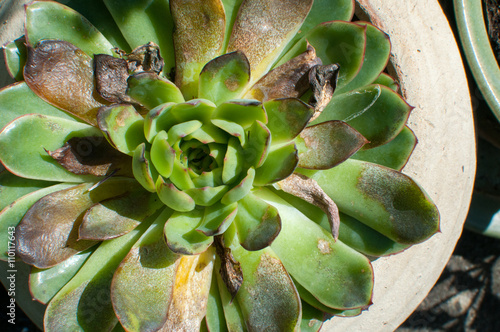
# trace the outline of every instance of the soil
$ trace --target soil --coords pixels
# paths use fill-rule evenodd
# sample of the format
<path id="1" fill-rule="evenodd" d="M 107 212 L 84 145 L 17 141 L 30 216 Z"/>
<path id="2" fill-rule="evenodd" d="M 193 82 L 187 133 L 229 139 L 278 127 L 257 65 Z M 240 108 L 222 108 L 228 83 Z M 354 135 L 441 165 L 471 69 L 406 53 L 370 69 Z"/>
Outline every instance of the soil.
<path id="1" fill-rule="evenodd" d="M 495 53 L 496 59 L 500 65 L 500 0 L 483 0 L 484 5 L 486 10 L 486 17 L 487 27 L 492 47 Z"/>

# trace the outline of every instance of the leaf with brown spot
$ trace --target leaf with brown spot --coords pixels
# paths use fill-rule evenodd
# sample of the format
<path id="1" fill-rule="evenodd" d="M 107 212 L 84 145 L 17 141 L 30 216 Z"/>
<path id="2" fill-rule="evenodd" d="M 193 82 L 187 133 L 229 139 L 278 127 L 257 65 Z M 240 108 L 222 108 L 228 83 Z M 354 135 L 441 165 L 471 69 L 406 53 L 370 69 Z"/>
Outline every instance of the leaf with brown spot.
<path id="1" fill-rule="evenodd" d="M 53 151 L 47 151 L 48 154 L 67 170 L 75 174 L 83 175 L 105 176 L 116 170 L 115 175 L 132 176 L 132 171 L 131 167 L 132 161 L 131 157 L 120 152 L 115 149 L 101 136 L 88 136 L 86 137 L 74 137 L 70 139 L 60 148 Z"/>
<path id="2" fill-rule="evenodd" d="M 338 64 L 324 65 L 326 66 L 318 65 L 313 67 L 309 72 L 309 83 L 313 94 L 308 102 L 315 109 L 315 113 L 310 120 L 311 121 L 317 118 L 326 107 L 330 101 L 336 88 L 340 68 Z"/>
<path id="3" fill-rule="evenodd" d="M 321 59 L 316 56 L 315 50 L 309 43 L 305 52 L 295 57 L 269 72 L 256 83 L 252 87 L 244 97 L 250 99 L 256 99 L 263 102 L 269 100 L 281 98 L 297 98 L 301 96 L 309 89 L 309 80 L 308 73 L 311 68 L 322 63 Z"/>
<path id="4" fill-rule="evenodd" d="M 231 302 L 235 297 L 243 282 L 243 275 L 241 270 L 241 266 L 239 262 L 235 260 L 229 248 L 225 246 L 224 239 L 222 235 L 214 236 L 214 243 L 216 250 L 216 252 L 219 257 L 221 262 L 220 265 L 219 273 L 225 285 L 231 296 Z"/>
<path id="5" fill-rule="evenodd" d="M 96 241 L 78 241 L 78 229 L 85 211 L 97 202 L 119 195 L 138 187 L 135 180 L 123 178 L 113 178 L 106 181 L 91 191 L 88 190 L 93 187 L 94 183 L 85 183 L 47 195 L 36 202 L 29 210 L 16 228 L 16 246 L 17 254 L 25 263 L 41 268 L 46 268 L 56 265 L 80 251 L 84 250 L 94 245 Z"/>
<path id="6" fill-rule="evenodd" d="M 305 201 L 318 207 L 327 215 L 331 230 L 334 239 L 337 240 L 339 234 L 340 220 L 338 207 L 334 202 L 323 190 L 318 184 L 317 182 L 301 174 L 294 173 L 287 178 L 277 183 L 281 190 L 304 200 Z"/>
<path id="7" fill-rule="evenodd" d="M 117 237 L 127 233 L 136 227 L 146 218 L 165 205 L 159 200 L 158 196 L 142 189 L 138 190 L 126 193 L 125 195 L 108 199 L 95 204 L 85 213 L 82 223 L 79 228 L 79 240 L 105 240 Z"/>
<path id="8" fill-rule="evenodd" d="M 96 83 L 96 88 L 101 97 L 110 102 L 115 103 L 121 103 L 130 102 L 131 98 L 126 94 L 128 85 L 127 80 L 129 76 L 128 70 L 127 61 L 123 59 L 114 57 L 106 54 L 94 54 L 94 72 Z"/>
<path id="9" fill-rule="evenodd" d="M 94 72 L 91 58 L 80 49 L 68 42 L 57 40 L 41 40 L 35 48 L 28 46 L 28 54 L 24 74 L 25 81 L 32 91 L 47 102 L 72 114 L 95 126 L 97 112 L 104 102 L 97 93 L 94 87 Z"/>
<path id="10" fill-rule="evenodd" d="M 370 142 L 356 130 L 343 121 L 328 121 L 314 126 L 307 127 L 296 139 L 297 144 L 299 151 L 299 162 L 298 167 L 310 169 L 329 169 L 345 161 L 365 145 Z"/>

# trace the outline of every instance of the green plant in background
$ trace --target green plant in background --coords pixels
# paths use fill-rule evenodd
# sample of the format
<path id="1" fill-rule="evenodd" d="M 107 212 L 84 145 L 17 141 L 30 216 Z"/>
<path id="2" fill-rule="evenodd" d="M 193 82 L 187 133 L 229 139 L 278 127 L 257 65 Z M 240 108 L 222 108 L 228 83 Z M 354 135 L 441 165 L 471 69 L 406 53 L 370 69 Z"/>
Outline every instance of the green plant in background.
<path id="1" fill-rule="evenodd" d="M 26 44 L 17 40 L 5 46 L 8 71 L 20 81 L 0 91 L 0 159 L 6 170 L 0 174 L 1 191 L 0 240 L 3 261 L 9 259 L 9 233 L 14 231 L 16 255 L 31 267 L 28 283 L 32 298 L 46 305 L 43 324 L 46 331 L 107 330 L 292 330 L 317 331 L 328 316 L 356 316 L 371 304 L 374 277 L 369 258 L 392 254 L 430 238 L 439 228 L 439 214 L 434 204 L 413 180 L 400 172 L 417 142 L 406 122 L 412 108 L 397 93 L 397 83 L 384 72 L 391 51 L 387 35 L 367 22 L 351 22 L 355 5 L 352 0 L 222 1 L 139 0 L 133 1 L 36 1 L 26 7 Z M 27 310 L 38 303 L 28 300 L 21 304 Z"/>

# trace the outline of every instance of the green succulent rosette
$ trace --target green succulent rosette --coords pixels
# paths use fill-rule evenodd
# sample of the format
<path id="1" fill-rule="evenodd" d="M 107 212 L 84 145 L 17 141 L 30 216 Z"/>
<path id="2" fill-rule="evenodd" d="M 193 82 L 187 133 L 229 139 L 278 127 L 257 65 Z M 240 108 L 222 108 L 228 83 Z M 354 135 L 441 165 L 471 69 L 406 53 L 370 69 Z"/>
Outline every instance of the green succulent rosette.
<path id="1" fill-rule="evenodd" d="M 265 331 L 318 331 L 327 317 L 358 315 L 371 304 L 374 278 L 370 258 L 397 253 L 432 236 L 439 228 L 439 212 L 428 196 L 412 179 L 400 172 L 413 151 L 417 138 L 405 124 L 412 109 L 397 92 L 397 82 L 384 72 L 391 51 L 388 36 L 370 23 L 353 21 L 354 0 L 195 0 L 191 1 L 169 0 L 72 0 L 68 1 L 35 1 L 26 6 L 26 36 L 3 46 L 8 72 L 19 81 L 0 90 L 0 160 L 5 169 L 0 174 L 0 240 L 2 265 L 15 264 L 20 272 L 19 279 L 29 284 L 18 297 L 21 306 L 48 331 Z"/>

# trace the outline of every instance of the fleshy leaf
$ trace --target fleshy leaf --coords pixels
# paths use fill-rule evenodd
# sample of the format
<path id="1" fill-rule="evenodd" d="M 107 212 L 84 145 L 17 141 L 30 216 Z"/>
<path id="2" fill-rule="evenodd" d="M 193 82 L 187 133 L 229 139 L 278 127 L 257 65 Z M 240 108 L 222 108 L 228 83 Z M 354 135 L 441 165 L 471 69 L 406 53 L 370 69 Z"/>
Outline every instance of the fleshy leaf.
<path id="1" fill-rule="evenodd" d="M 111 178 L 89 192 L 94 183 L 87 183 L 79 185 L 44 196 L 33 205 L 16 228 L 16 248 L 18 256 L 24 261 L 39 268 L 48 268 L 61 262 L 77 253 L 94 245 L 96 241 L 78 241 L 77 230 L 82 220 L 81 215 L 95 203 L 114 196 L 120 195 L 134 187 L 136 183 L 129 179 Z"/>
<path id="2" fill-rule="evenodd" d="M 177 0 L 170 0 L 170 7 L 174 24 L 174 33 L 173 33 L 175 52 L 176 74 L 176 85 L 180 88 L 187 100 L 194 98 L 198 95 L 198 80 L 200 72 L 206 63 L 222 53 L 223 44 L 225 29 L 225 15 L 223 5 L 221 0 L 192 0 L 188 2 Z"/>
<path id="3" fill-rule="evenodd" d="M 202 206 L 209 206 L 215 203 L 221 199 L 228 190 L 228 186 L 224 185 L 220 185 L 222 186 L 213 187 L 191 188 L 186 189 L 185 191 L 188 195 L 192 197 L 196 204 Z"/>
<path id="4" fill-rule="evenodd" d="M 331 308 L 346 309 L 361 307 L 370 304 L 373 286 L 373 270 L 369 261 L 364 255 L 358 253 L 338 240 L 334 241 L 331 234 L 300 213 L 296 209 L 267 190 L 262 189 L 257 193 L 260 197 L 277 208 L 283 221 L 281 232 L 271 245 L 272 249 L 280 258 L 286 269 L 291 275 L 296 280 L 322 303 Z M 290 238 L 294 240 L 294 246 L 289 245 Z"/>
<path id="5" fill-rule="evenodd" d="M 251 70 L 251 82 L 255 82 L 270 69 L 276 58 L 299 29 L 307 15 L 312 5 L 312 0 L 301 1 L 297 0 L 276 1 L 264 0 L 244 0 L 239 9 L 228 44 L 228 52 L 239 50 L 243 52 L 247 57 L 249 61 Z"/>
<path id="6" fill-rule="evenodd" d="M 201 232 L 207 236 L 213 236 L 221 234 L 227 229 L 234 219 L 236 215 L 237 211 L 238 204 L 234 203 L 227 205 L 221 203 L 217 203 L 210 206 L 206 207 L 204 211 L 204 215 L 201 224 L 197 227 L 197 231 Z"/>
<path id="7" fill-rule="evenodd" d="M 396 92 L 399 90 L 399 85 L 397 81 L 386 73 L 382 72 L 378 77 L 373 83 L 374 84 L 378 84 L 386 86 Z"/>
<path id="8" fill-rule="evenodd" d="M 285 99 L 272 100 L 264 103 L 264 107 L 269 118 L 267 126 L 272 134 L 272 144 L 285 143 L 295 138 L 305 127 L 314 113 L 314 109 L 300 100 L 293 98 L 287 98 Z"/>
<path id="9" fill-rule="evenodd" d="M 247 172 L 247 175 L 242 179 L 240 183 L 235 186 L 224 195 L 221 199 L 221 203 L 226 204 L 230 204 L 238 201 L 247 195 L 253 187 L 253 183 L 255 176 L 255 169 L 252 167 L 250 167 Z"/>
<path id="10" fill-rule="evenodd" d="M 290 141 L 290 143 L 271 149 L 263 165 L 256 169 L 256 174 L 254 184 L 258 186 L 262 186 L 282 180 L 292 174 L 298 163 L 298 153 L 294 143 Z"/>
<path id="11" fill-rule="evenodd" d="M 278 65 L 283 63 L 305 51 L 309 42 L 315 48 L 317 56 L 321 59 L 324 65 L 334 64 L 338 64 L 341 69 L 339 73 L 337 88 L 340 88 L 352 80 L 358 73 L 363 63 L 366 40 L 366 28 L 349 22 L 335 21 L 320 24 L 308 33 L 290 49 L 280 61 Z"/>
<path id="12" fill-rule="evenodd" d="M 172 300 L 177 269 L 179 265 L 180 257 L 169 250 L 163 237 L 163 220 L 158 219 L 131 249 L 114 274 L 111 286 L 111 298 L 114 310 L 121 324 L 126 330 L 133 331 L 158 330 L 165 322 L 167 318 L 168 308 Z"/>
<path id="13" fill-rule="evenodd" d="M 141 143 L 134 152 L 132 164 L 133 174 L 136 180 L 147 190 L 151 192 L 156 192 L 156 182 L 154 179 L 158 177 L 156 177 L 156 171 L 152 165 L 152 163 L 150 159 L 149 152 L 145 150 L 145 143 Z"/>
<path id="14" fill-rule="evenodd" d="M 367 161 L 384 166 L 397 170 L 401 170 L 405 166 L 417 143 L 417 139 L 412 130 L 405 126 L 401 132 L 391 141 L 383 145 L 371 149 L 358 151 L 350 158 Z"/>
<path id="15" fill-rule="evenodd" d="M 321 64 L 321 60 L 316 55 L 314 48 L 308 44 L 305 52 L 291 59 L 285 63 L 269 72 L 253 85 L 249 92 L 245 96 L 245 98 L 256 99 L 263 102 L 269 100 L 281 98 L 299 98 L 309 87 L 307 76 L 308 71 L 313 67 Z"/>
<path id="16" fill-rule="evenodd" d="M 86 211 L 78 231 L 78 236 L 80 240 L 105 240 L 117 237 L 127 233 L 136 227 L 146 218 L 164 206 L 157 196 L 141 189 L 127 193 L 122 196 L 108 199 L 95 204 Z"/>
<path id="17" fill-rule="evenodd" d="M 234 100 L 223 103 L 217 107 L 213 115 L 213 118 L 220 119 L 236 123 L 240 125 L 245 129 L 248 129 L 254 122 L 258 120 L 265 124 L 268 122 L 267 116 L 263 107 L 261 103 L 257 101 L 253 100 Z"/>
<path id="18" fill-rule="evenodd" d="M 165 225 L 164 232 L 168 246 L 173 252 L 185 255 L 197 255 L 204 252 L 209 248 L 213 241 L 213 237 L 209 237 L 196 230 L 202 222 L 203 216 L 203 211 L 194 209 L 194 210 L 187 212 L 175 212 L 168 220 Z"/>
<path id="19" fill-rule="evenodd" d="M 210 121 L 219 128 L 223 130 L 232 136 L 237 137 L 240 141 L 241 146 L 245 146 L 246 142 L 246 138 L 247 138 L 244 130 L 243 127 L 236 123 L 224 120 L 216 119 Z"/>
<path id="20" fill-rule="evenodd" d="M 35 267 L 32 267 L 29 280 L 29 288 L 33 298 L 44 304 L 48 303 L 57 293 L 78 271 L 90 255 L 92 251 L 88 250 L 80 253 L 73 256 L 53 267 L 48 269 L 39 269 Z"/>
<path id="21" fill-rule="evenodd" d="M 207 309 L 207 301 L 210 288 L 215 256 L 214 250 L 210 249 L 205 252 L 196 256 L 183 256 L 180 261 L 176 274 L 175 284 L 172 292 L 173 297 L 168 310 L 167 320 L 160 331 L 165 332 L 178 330 L 183 331 L 199 331 L 203 317 L 205 317 Z"/>
<path id="22" fill-rule="evenodd" d="M 240 51 L 236 51 L 231 53 L 225 54 L 214 59 L 207 63 L 200 73 L 199 82 L 199 97 L 213 101 L 217 105 L 232 99 L 238 98 L 244 90 L 250 79 L 250 66 L 248 60 L 244 54 Z"/>
<path id="23" fill-rule="evenodd" d="M 86 331 L 109 330 L 113 329 L 118 321 L 112 306 L 110 292 L 113 274 L 134 243 L 139 239 L 141 235 L 150 225 L 152 221 L 158 218 L 164 221 L 171 211 L 165 211 L 161 214 L 153 216 L 129 233 L 116 239 L 103 242 L 88 259 L 79 271 L 50 302 L 45 313 L 44 322 L 45 331 L 51 332 L 64 331 Z M 62 315 L 66 319 L 59 319 Z"/>
<path id="24" fill-rule="evenodd" d="M 230 247 L 234 256 L 241 264 L 243 275 L 243 283 L 236 296 L 243 315 L 244 320 L 249 331 L 265 331 L 271 326 L 276 328 L 281 331 L 293 331 L 297 329 L 300 322 L 301 309 L 299 296 L 292 280 L 277 256 L 270 248 L 255 252 L 248 251 L 239 246 L 237 242 L 234 238 L 230 242 L 231 235 L 226 235 L 227 243 L 231 243 Z"/>
<path id="25" fill-rule="evenodd" d="M 215 332 L 226 332 L 228 331 L 224 315 L 223 307 L 216 276 L 217 272 L 212 275 L 210 289 L 207 301 L 207 313 L 205 318 L 208 331 Z"/>
<path id="26" fill-rule="evenodd" d="M 151 159 L 156 169 L 163 177 L 167 178 L 171 175 L 173 168 L 175 156 L 175 151 L 172 147 L 167 140 L 168 136 L 165 131 L 162 131 L 156 135 L 156 136 L 151 147 Z"/>
<path id="27" fill-rule="evenodd" d="M 75 46 L 65 41 L 53 40 L 43 40 L 34 47 L 28 47 L 28 55 L 24 73 L 25 80 L 30 89 L 47 102 L 72 114 L 93 125 L 96 125 L 96 117 L 99 107 L 103 106 L 104 100 L 97 100 L 94 84 L 94 72 L 91 58 Z"/>
<path id="28" fill-rule="evenodd" d="M 334 97 L 326 108 L 317 119 L 310 124 L 315 124 L 330 120 L 342 120 L 361 133 L 369 142 L 364 147 L 364 149 L 372 148 L 386 143 L 395 138 L 404 127 L 411 111 L 412 107 L 408 105 L 404 99 L 392 90 L 384 86 L 378 85 L 370 85 Z"/>
<path id="29" fill-rule="evenodd" d="M 243 151 L 238 139 L 232 136 L 229 140 L 224 160 L 222 175 L 222 180 L 225 184 L 229 184 L 237 180 L 240 176 L 243 171 L 244 162 L 243 157 Z"/>
<path id="30" fill-rule="evenodd" d="M 7 171 L 4 170 L 0 172 L 0 211 L 19 198 L 32 192 L 55 184 L 54 182 L 35 180 L 18 177 Z"/>
<path id="31" fill-rule="evenodd" d="M 341 211 L 355 218 L 388 237 L 394 241 L 404 244 L 412 244 L 421 242 L 428 238 L 439 230 L 439 214 L 437 208 L 422 188 L 417 185 L 412 179 L 401 173 L 385 167 L 361 161 L 350 159 L 332 169 L 316 172 L 302 169 L 298 170 L 305 175 L 314 179 L 336 203 Z"/>
<path id="32" fill-rule="evenodd" d="M 313 126 L 307 127 L 296 140 L 299 152 L 299 160 L 298 167 L 314 169 L 326 169 L 331 168 L 346 160 L 368 142 L 359 132 L 344 122 L 340 121 L 328 121 Z"/>
<path id="33" fill-rule="evenodd" d="M 129 77 L 127 94 L 132 98 L 146 107 L 146 108 L 151 110 L 159 105 L 172 102 L 175 103 L 181 103 L 185 101 L 180 91 L 172 82 L 153 73 L 149 72 L 140 72 Z"/>
<path id="34" fill-rule="evenodd" d="M 0 211 L 0 217 L 0 240 L 0 260 L 9 260 L 8 252 L 9 254 L 9 248 L 13 248 L 9 244 L 9 230 L 13 229 L 8 227 L 16 227 L 29 209 L 29 208 L 41 198 L 51 193 L 69 188 L 73 186 L 72 184 L 58 184 L 34 191 L 26 194 L 12 202 L 12 203 Z M 10 243 L 14 243 L 11 240 Z"/>
<path id="35" fill-rule="evenodd" d="M 248 143 L 246 147 L 245 145 L 244 156 L 245 162 L 257 168 L 262 166 L 267 158 L 272 140 L 271 132 L 266 125 L 261 122 L 257 120 L 253 124 L 250 128 L 248 132 Z"/>
<path id="36" fill-rule="evenodd" d="M 72 44 L 83 51 L 89 56 L 96 54 L 102 53 L 111 55 L 114 46 L 83 16 L 70 8 L 54 1 L 35 1 L 26 7 L 26 30 L 27 40 L 31 46 L 35 46 L 41 41 L 45 39 L 53 39 L 62 40 Z"/>
<path id="37" fill-rule="evenodd" d="M 13 78 L 18 81 L 23 81 L 23 69 L 26 61 L 27 53 L 27 49 L 25 45 L 25 40 L 24 36 L 23 36 L 3 46 L 4 57 L 8 73 Z"/>
<path id="38" fill-rule="evenodd" d="M 168 143 L 172 146 L 178 141 L 183 138 L 191 134 L 197 130 L 202 127 L 202 122 L 195 120 L 190 120 L 192 121 L 183 122 L 175 125 L 170 128 L 167 133 L 167 139 Z"/>
<path id="39" fill-rule="evenodd" d="M 132 156 L 137 147 L 145 140 L 143 129 L 144 127 L 144 119 L 135 109 L 132 105 L 122 104 L 114 104 L 114 105 L 103 107 L 99 110 L 97 117 L 97 122 L 99 127 L 107 137 L 112 145 L 121 152 Z"/>
<path id="40" fill-rule="evenodd" d="M 386 67 L 389 60 L 391 49 L 391 44 L 388 35 L 370 23 L 362 22 L 356 22 L 357 25 L 366 26 L 366 48 L 363 63 L 361 68 L 354 79 L 346 85 L 336 91 L 338 94 L 352 90 L 371 83 L 379 76 Z"/>
<path id="41" fill-rule="evenodd" d="M 158 45 L 162 52 L 162 56 L 165 60 L 164 72 L 164 76 L 168 75 L 174 67 L 174 52 L 172 35 L 173 27 L 168 0 L 102 0 L 110 12 L 124 37 L 132 49 L 136 48 L 147 43 L 152 42 Z"/>
<path id="42" fill-rule="evenodd" d="M 67 113 L 55 107 L 39 98 L 27 85 L 25 82 L 19 82 L 5 87 L 0 90 L 0 112 L 2 115 L 0 118 L 0 128 L 4 127 L 16 118 L 25 114 L 36 113 L 42 115 L 46 115 L 79 121 L 74 117 Z"/>
<path id="43" fill-rule="evenodd" d="M 90 175 L 76 175 L 66 170 L 47 154 L 46 150 L 55 150 L 64 145 L 67 141 L 73 137 L 84 137 L 103 136 L 98 129 L 83 123 L 56 117 L 47 116 L 36 114 L 28 114 L 18 118 L 6 126 L 0 133 L 0 159 L 7 170 L 16 175 L 27 178 L 56 181 L 78 182 L 95 180 L 95 177 Z M 29 132 L 29 140 L 26 142 L 27 134 Z M 26 158 L 29 158 L 29 163 L 25 162 Z"/>
<path id="44" fill-rule="evenodd" d="M 319 332 L 326 317 L 322 311 L 315 308 L 302 300 L 302 318 L 300 328 L 301 332 Z"/>
<path id="45" fill-rule="evenodd" d="M 253 194 L 247 194 L 238 204 L 238 212 L 235 219 L 235 223 L 239 239 L 241 246 L 247 250 L 253 251 L 260 250 L 270 245 L 280 231 L 281 227 L 281 219 L 276 209 Z"/>
<path id="46" fill-rule="evenodd" d="M 131 175 L 131 158 L 113 148 L 106 140 L 103 136 L 93 136 L 89 137 L 74 137 L 68 140 L 62 147 L 52 151 L 47 151 L 48 155 L 54 159 L 62 166 L 73 174 L 82 175 L 90 174 L 98 177 L 111 174 L 124 176 Z"/>
<path id="47" fill-rule="evenodd" d="M 156 184 L 156 189 L 159 197 L 162 202 L 166 205 L 174 210 L 182 212 L 189 212 L 195 208 L 195 202 L 191 196 L 184 192 L 180 190 L 172 183 L 166 183 L 162 177 L 158 177 Z"/>

